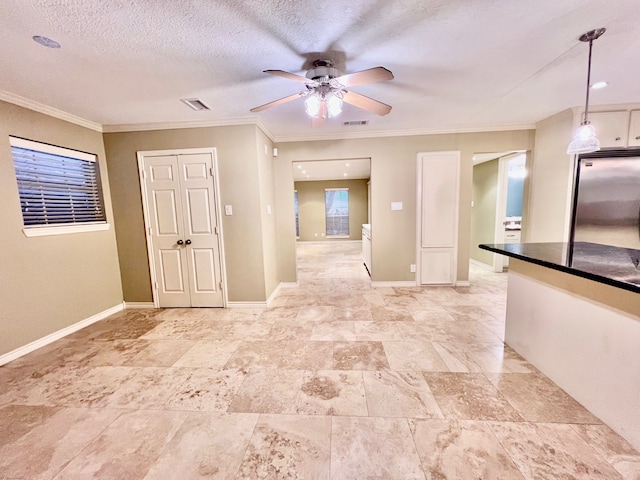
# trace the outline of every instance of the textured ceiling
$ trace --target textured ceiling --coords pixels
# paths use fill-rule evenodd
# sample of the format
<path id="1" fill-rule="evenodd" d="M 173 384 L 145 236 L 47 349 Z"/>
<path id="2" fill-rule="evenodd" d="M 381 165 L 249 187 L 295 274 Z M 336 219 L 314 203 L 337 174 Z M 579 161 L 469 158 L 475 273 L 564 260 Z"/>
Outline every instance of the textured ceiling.
<path id="1" fill-rule="evenodd" d="M 67 112 L 115 130 L 124 125 L 185 122 L 211 124 L 247 122 L 258 116 L 275 139 L 324 138 L 397 132 L 461 131 L 525 126 L 584 101 L 588 46 L 576 40 L 581 33 L 597 27 L 607 27 L 607 33 L 594 43 L 593 80 L 607 79 L 612 85 L 591 95 L 593 104 L 640 102 L 640 51 L 640 0 L 561 0 L 422 0 L 355 0 L 345 1 L 271 0 L 146 0 L 1 0 L 0 5 L 0 90 Z M 300 99 L 257 114 L 250 114 L 250 108 L 303 90 L 303 84 L 261 73 L 266 69 L 280 69 L 304 75 L 312 59 L 329 57 L 346 73 L 383 65 L 396 75 L 393 81 L 353 87 L 355 91 L 394 106 L 390 114 L 381 118 L 348 105 L 340 116 L 313 130 Z M 179 98 L 200 98 L 213 109 L 202 113 L 188 109 Z M 42 35 L 58 41 L 63 48 L 50 50 L 33 42 L 32 35 Z M 369 120 L 369 125 L 345 127 L 343 121 Z"/>

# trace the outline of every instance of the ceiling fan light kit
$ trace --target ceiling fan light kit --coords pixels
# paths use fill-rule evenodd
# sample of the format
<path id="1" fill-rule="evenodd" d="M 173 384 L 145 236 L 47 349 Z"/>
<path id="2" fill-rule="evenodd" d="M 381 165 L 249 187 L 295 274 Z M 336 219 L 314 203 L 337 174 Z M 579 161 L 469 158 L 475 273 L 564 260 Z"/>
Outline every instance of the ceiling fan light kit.
<path id="1" fill-rule="evenodd" d="M 589 96 L 591 85 L 591 65 L 593 41 L 597 39 L 605 33 L 606 28 L 598 28 L 585 33 L 578 38 L 583 42 L 589 42 L 589 50 L 587 76 L 587 81 L 585 107 L 584 119 L 575 134 L 567 149 L 567 154 L 579 154 L 592 152 L 600 150 L 600 142 L 596 136 L 595 127 L 588 121 Z"/>
<path id="2" fill-rule="evenodd" d="M 314 119 L 313 126 L 320 126 L 325 120 L 339 115 L 342 111 L 343 102 L 345 102 L 378 115 L 385 115 L 390 112 L 391 106 L 347 89 L 352 86 L 389 80 L 394 78 L 392 73 L 384 67 L 377 67 L 350 74 L 341 75 L 331 60 L 316 60 L 310 70 L 303 76 L 279 70 L 265 70 L 264 73 L 282 77 L 305 84 L 306 90 L 268 103 L 250 110 L 255 113 L 305 96 L 305 112 Z"/>

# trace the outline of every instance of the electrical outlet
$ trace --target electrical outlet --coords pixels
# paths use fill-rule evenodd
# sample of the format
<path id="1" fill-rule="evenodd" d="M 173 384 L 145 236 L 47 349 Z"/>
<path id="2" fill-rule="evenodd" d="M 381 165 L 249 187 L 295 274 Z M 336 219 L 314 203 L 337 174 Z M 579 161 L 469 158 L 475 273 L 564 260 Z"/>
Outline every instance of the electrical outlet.
<path id="1" fill-rule="evenodd" d="M 410 271 L 411 273 L 415 273 L 416 271 L 416 266 L 415 264 L 411 264 L 410 267 Z"/>

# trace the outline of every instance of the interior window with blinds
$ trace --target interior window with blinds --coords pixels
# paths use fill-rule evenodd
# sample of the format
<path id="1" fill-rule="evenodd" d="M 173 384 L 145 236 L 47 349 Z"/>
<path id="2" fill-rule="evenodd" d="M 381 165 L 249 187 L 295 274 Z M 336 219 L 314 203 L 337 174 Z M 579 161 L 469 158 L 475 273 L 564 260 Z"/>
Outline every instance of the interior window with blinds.
<path id="1" fill-rule="evenodd" d="M 60 227 L 101 223 L 106 225 L 106 220 L 97 159 L 95 155 L 87 153 L 18 138 L 10 137 L 10 143 L 17 181 L 21 208 L 25 230 L 46 227 Z"/>
<path id="2" fill-rule="evenodd" d="M 346 187 L 341 189 L 325 189 L 325 206 L 326 228 L 326 237 L 349 237 L 349 192 Z"/>

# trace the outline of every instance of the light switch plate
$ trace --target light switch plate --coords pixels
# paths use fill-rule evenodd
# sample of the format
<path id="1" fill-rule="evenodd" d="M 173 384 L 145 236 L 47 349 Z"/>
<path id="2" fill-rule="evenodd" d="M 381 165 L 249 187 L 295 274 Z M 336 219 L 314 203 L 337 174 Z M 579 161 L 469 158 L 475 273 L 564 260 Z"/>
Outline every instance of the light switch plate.
<path id="1" fill-rule="evenodd" d="M 394 211 L 398 211 L 403 210 L 403 202 L 392 202 L 391 205 L 391 210 Z"/>
<path id="2" fill-rule="evenodd" d="M 270 215 L 272 214 L 272 210 L 271 205 L 267 205 L 266 208 L 266 212 L 269 216 Z"/>
<path id="3" fill-rule="evenodd" d="M 225 205 L 225 215 L 229 215 L 227 216 L 233 215 L 232 205 Z"/>

